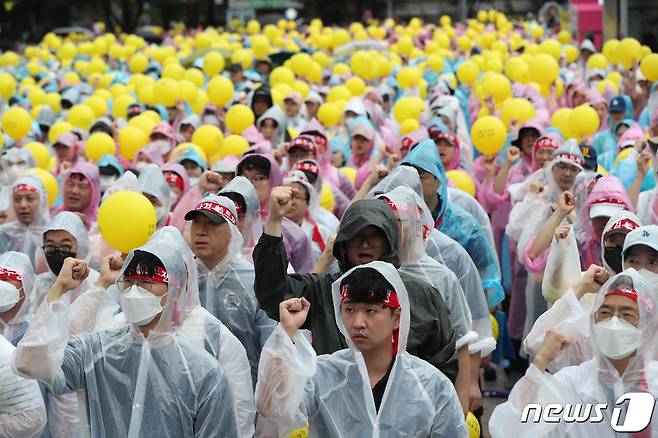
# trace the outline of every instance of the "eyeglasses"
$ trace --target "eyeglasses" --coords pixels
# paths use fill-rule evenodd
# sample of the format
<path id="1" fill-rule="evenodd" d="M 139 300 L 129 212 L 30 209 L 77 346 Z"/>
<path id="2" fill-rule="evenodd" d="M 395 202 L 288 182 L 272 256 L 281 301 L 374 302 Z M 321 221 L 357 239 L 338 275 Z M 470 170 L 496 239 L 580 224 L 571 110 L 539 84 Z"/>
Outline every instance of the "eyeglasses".
<path id="1" fill-rule="evenodd" d="M 80 180 L 76 181 L 72 179 L 68 179 L 65 185 L 67 189 L 72 189 L 77 187 L 80 190 L 85 190 L 90 189 L 91 185 L 88 180 Z"/>
<path id="2" fill-rule="evenodd" d="M 65 245 L 67 244 L 59 246 L 51 245 L 44 245 L 42 248 L 45 254 L 47 255 L 51 255 L 55 253 L 57 251 L 64 253 L 72 253 L 73 249 L 71 245 Z"/>
<path id="3" fill-rule="evenodd" d="M 152 291 L 155 285 L 160 284 L 165 284 L 146 280 L 140 280 L 128 278 L 123 278 L 116 282 L 118 288 L 123 292 L 129 290 L 132 286 L 136 285 L 152 293 Z"/>
<path id="4" fill-rule="evenodd" d="M 562 162 L 559 162 L 554 165 L 561 171 L 569 171 L 572 173 L 576 173 L 576 174 L 580 172 L 580 170 L 578 167 L 567 164 Z"/>
<path id="5" fill-rule="evenodd" d="M 597 321 L 604 321 L 608 320 L 614 316 L 617 316 L 627 322 L 631 324 L 636 325 L 639 320 L 639 316 L 633 310 L 627 309 L 622 310 L 614 312 L 612 308 L 602 307 L 595 312 L 595 316 Z"/>
<path id="6" fill-rule="evenodd" d="M 369 247 L 375 248 L 383 246 L 385 242 L 383 237 L 376 233 L 371 234 L 360 234 L 347 241 L 346 245 L 350 247 L 362 247 L 365 241 Z"/>

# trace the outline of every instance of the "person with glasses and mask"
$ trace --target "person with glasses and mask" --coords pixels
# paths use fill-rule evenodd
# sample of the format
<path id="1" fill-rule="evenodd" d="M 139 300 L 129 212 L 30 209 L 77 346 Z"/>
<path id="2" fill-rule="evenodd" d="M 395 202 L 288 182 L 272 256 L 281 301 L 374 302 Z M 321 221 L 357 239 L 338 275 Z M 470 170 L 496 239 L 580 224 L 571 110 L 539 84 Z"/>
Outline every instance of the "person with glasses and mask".
<path id="1" fill-rule="evenodd" d="M 571 437 L 618 436 L 611 429 L 611 420 L 615 421 L 613 411 L 621 410 L 621 416 L 617 418 L 617 424 L 621 424 L 620 418 L 628 419 L 633 409 L 641 409 L 643 402 L 617 403 L 621 395 L 630 392 L 639 393 L 649 411 L 645 424 L 638 425 L 638 432 L 628 436 L 654 436 L 658 431 L 658 423 L 651 420 L 651 411 L 658 392 L 658 364 L 655 360 L 656 354 L 655 332 L 658 327 L 656 312 L 658 305 L 655 295 L 639 273 L 633 269 L 629 269 L 609 279 L 599 290 L 584 321 L 590 336 L 586 341 L 577 343 L 569 334 L 556 329 L 547 331 L 542 343 L 524 377 L 516 383 L 507 402 L 496 407 L 489 422 L 489 429 L 492 437 L 525 436 L 567 436 Z M 532 421 L 522 422 L 522 412 L 529 403 L 537 403 L 543 407 L 556 402 L 570 404 L 569 413 L 583 404 L 607 403 L 607 409 L 602 410 L 603 421 L 570 422 L 566 421 L 548 422 L 545 415 L 536 422 Z M 589 351 L 589 356 L 581 362 L 552 373 L 545 372 L 554 361 L 578 349 Z"/>
<path id="2" fill-rule="evenodd" d="M 332 251 L 341 269 L 337 273 L 287 274 L 286 269 L 288 262 L 282 236 L 282 224 L 284 216 L 292 209 L 295 189 L 291 187 L 276 187 L 271 192 L 269 210 L 263 233 L 254 251 L 255 271 L 256 275 L 255 292 L 260 305 L 272 319 L 279 320 L 279 304 L 292 297 L 305 297 L 313 309 L 302 328 L 310 329 L 313 336 L 313 347 L 318 354 L 330 354 L 349 346 L 336 325 L 330 285 L 339 277 L 353 267 L 379 260 L 400 267 L 400 239 L 396 220 L 389 206 L 381 200 L 369 199 L 357 201 L 348 208 L 341 222 Z M 409 293 L 411 320 L 408 347 L 410 353 L 428 361 L 452 380 L 457 377 L 456 335 L 450 323 L 448 308 L 445 301 L 433 287 L 411 275 L 400 272 L 400 276 Z"/>

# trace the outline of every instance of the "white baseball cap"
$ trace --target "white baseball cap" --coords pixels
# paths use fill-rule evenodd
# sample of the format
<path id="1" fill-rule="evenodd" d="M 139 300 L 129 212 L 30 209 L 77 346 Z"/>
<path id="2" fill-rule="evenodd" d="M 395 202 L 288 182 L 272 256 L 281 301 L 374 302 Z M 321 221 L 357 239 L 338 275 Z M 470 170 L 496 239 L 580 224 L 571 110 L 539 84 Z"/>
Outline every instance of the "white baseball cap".
<path id="1" fill-rule="evenodd" d="M 628 233 L 625 239 L 622 254 L 625 259 L 626 252 L 633 246 L 642 245 L 646 246 L 658 252 L 658 225 L 645 225 L 647 226 L 642 226 Z"/>
<path id="2" fill-rule="evenodd" d="M 623 201 L 613 198 L 603 198 L 603 199 L 595 201 L 591 204 L 589 215 L 590 219 L 601 217 L 606 217 L 610 218 L 621 211 L 625 209 L 625 205 Z"/>

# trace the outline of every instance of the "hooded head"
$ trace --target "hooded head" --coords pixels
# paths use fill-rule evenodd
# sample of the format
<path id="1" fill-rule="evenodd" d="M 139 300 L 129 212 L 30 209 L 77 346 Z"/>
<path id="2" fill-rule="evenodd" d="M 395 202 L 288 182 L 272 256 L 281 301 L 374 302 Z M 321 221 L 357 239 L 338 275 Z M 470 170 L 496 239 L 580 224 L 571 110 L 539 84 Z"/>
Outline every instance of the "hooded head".
<path id="1" fill-rule="evenodd" d="M 371 329 L 380 329 L 379 325 L 370 327 L 354 321 L 354 318 L 343 312 L 343 302 L 350 303 L 351 289 L 363 296 L 357 301 L 366 300 L 381 294 L 382 300 L 378 300 L 378 305 L 382 306 L 383 312 L 389 312 L 392 318 L 399 307 L 400 311 L 399 321 L 396 325 L 393 320 L 386 319 L 383 325 L 391 326 L 392 334 L 392 354 L 396 356 L 405 352 L 410 324 L 410 317 L 408 293 L 394 265 L 380 261 L 374 261 L 367 264 L 352 268 L 332 284 L 332 295 L 334 306 L 334 312 L 337 326 L 346 340 L 350 348 L 360 351 L 368 346 L 371 337 L 376 337 L 377 333 L 371 333 Z M 361 276 L 363 270 L 372 271 L 367 274 L 379 274 L 385 281 L 378 277 L 378 284 L 386 285 L 385 290 L 367 291 L 363 294 L 353 289 L 360 288 L 359 282 L 350 280 L 351 276 L 355 274 Z M 388 337 L 388 333 L 383 333 L 383 337 Z M 351 323 L 349 327 L 344 322 Z M 390 316 L 388 313 L 381 316 Z M 391 286 L 392 290 L 387 289 Z"/>
<path id="2" fill-rule="evenodd" d="M 283 185 L 290 186 L 296 184 L 304 188 L 305 194 L 298 194 L 302 199 L 293 199 L 293 209 L 288 217 L 294 222 L 299 224 L 304 219 L 305 219 L 313 223 L 315 222 L 315 213 L 320 206 L 318 195 L 313 185 L 310 184 L 303 171 L 298 170 L 294 170 L 285 175 L 283 181 Z"/>
<path id="3" fill-rule="evenodd" d="M 576 181 L 576 177 L 583 170 L 584 161 L 581 150 L 578 143 L 572 139 L 565 142 L 554 152 L 552 161 L 549 166 L 553 180 L 561 191 L 572 190 Z"/>
<path id="4" fill-rule="evenodd" d="M 136 273 L 144 275 L 157 276 L 157 280 L 166 286 L 166 296 L 159 295 L 160 309 L 156 308 L 149 312 L 140 314 L 145 307 L 130 306 L 135 299 L 126 299 L 131 293 L 125 291 L 120 293 L 119 300 L 125 315 L 128 321 L 135 321 L 143 317 L 147 319 L 160 316 L 156 326 L 149 334 L 149 340 L 177 331 L 191 310 L 200 305 L 198 294 L 198 276 L 193 254 L 178 230 L 169 226 L 157 230 L 145 245 L 131 251 L 123 264 L 120 274 L 120 279 Z M 147 267 L 138 261 L 150 259 L 163 267 L 152 273 L 145 272 Z"/>
<path id="5" fill-rule="evenodd" d="M 590 318 L 590 326 L 592 349 L 599 368 L 599 378 L 604 379 L 606 384 L 613 385 L 623 379 L 624 388 L 633 387 L 640 389 L 643 381 L 645 365 L 656 355 L 655 333 L 658 326 L 656 318 L 657 301 L 649 286 L 635 269 L 630 268 L 608 280 L 597 294 Z M 625 365 L 621 379 L 618 370 L 620 365 Z"/>
<path id="6" fill-rule="evenodd" d="M 11 322 L 21 322 L 28 317 L 31 306 L 30 298 L 34 298 L 31 293 L 36 276 L 30 260 L 25 254 L 13 251 L 8 251 L 0 256 L 0 313 L 3 313 L 15 310 L 16 306 L 20 306 L 13 318 Z"/>
<path id="7" fill-rule="evenodd" d="M 425 139 L 412 149 L 402 161 L 401 165 L 410 166 L 429 174 L 434 178 L 434 181 L 425 182 L 421 176 L 421 182 L 423 189 L 423 196 L 426 200 L 435 195 L 429 192 L 428 187 L 439 187 L 436 191 L 439 197 L 440 206 L 437 217 L 441 217 L 447 206 L 448 198 L 446 177 L 445 170 L 441 162 L 439 153 L 433 141 L 429 139 Z"/>
<path id="8" fill-rule="evenodd" d="M 365 199 L 353 203 L 346 211 L 340 223 L 339 229 L 334 244 L 333 253 L 343 273 L 355 265 L 372 261 L 372 259 L 385 261 L 392 264 L 396 267 L 400 267 L 399 250 L 399 235 L 396 219 L 390 207 L 383 201 L 376 199 Z"/>
<path id="9" fill-rule="evenodd" d="M 658 225 L 644 225 L 631 231 L 626 237 L 624 241 L 622 254 L 623 264 L 626 267 L 631 267 L 641 272 L 645 270 L 658 274 Z M 652 287 L 657 287 L 658 284 L 652 283 Z"/>
<path id="10" fill-rule="evenodd" d="M 86 260 L 89 254 L 89 233 L 82 220 L 76 213 L 65 211 L 59 213 L 55 216 L 44 230 L 43 237 L 43 242 L 44 246 L 53 245 L 58 246 L 60 239 L 68 239 L 73 238 L 73 242 L 67 242 L 74 245 L 71 257 Z M 63 234 L 60 232 L 65 232 L 66 234 L 59 236 L 55 234 Z"/>
<path id="11" fill-rule="evenodd" d="M 156 164 L 160 166 L 164 164 L 164 159 L 160 149 L 156 143 L 150 143 L 141 149 L 140 149 L 132 163 L 132 168 L 137 169 L 140 173 L 147 164 Z"/>
<path id="12" fill-rule="evenodd" d="M 64 174 L 61 184 L 63 196 L 64 210 L 79 212 L 85 214 L 90 221 L 95 221 L 101 196 L 100 177 L 98 166 L 85 162 L 80 162 L 75 165 Z"/>
<path id="13" fill-rule="evenodd" d="M 262 222 L 257 192 L 251 182 L 247 179 L 241 176 L 236 176 L 218 193 L 219 197 L 224 196 L 232 200 L 235 206 L 238 217 L 238 227 L 242 234 L 244 243 L 243 247 L 248 249 L 253 248 L 260 237 L 262 233 Z"/>
<path id="14" fill-rule="evenodd" d="M 178 201 L 189 189 L 191 185 L 189 178 L 185 169 L 180 163 L 172 163 L 170 162 L 161 167 L 170 190 L 170 200 L 172 205 L 172 209 L 174 208 Z"/>
<path id="15" fill-rule="evenodd" d="M 172 150 L 175 144 L 174 132 L 172 127 L 169 123 L 165 122 L 160 122 L 151 132 L 149 138 L 152 143 L 157 145 L 158 150 L 159 150 L 163 157 L 168 155 Z"/>
<path id="16" fill-rule="evenodd" d="M 277 149 L 282 144 L 285 138 L 286 127 L 287 123 L 285 114 L 281 108 L 277 105 L 271 106 L 271 107 L 257 119 L 257 125 L 258 129 L 265 138 L 272 143 L 272 148 Z M 268 120 L 273 121 L 276 127 L 267 127 L 271 122 L 264 123 Z"/>
<path id="17" fill-rule="evenodd" d="M 638 217 L 634 213 L 624 210 L 613 215 L 608 221 L 602 233 L 601 248 L 603 266 L 611 272 L 618 273 L 623 270 L 622 255 L 625 240 L 628 234 L 634 230 L 640 227 L 641 223 Z"/>
<path id="18" fill-rule="evenodd" d="M 238 164 L 237 169 L 237 175 L 245 177 L 250 180 L 256 190 L 261 211 L 261 216 L 266 217 L 268 209 L 271 189 L 281 185 L 283 177 L 280 167 L 272 156 L 259 154 L 249 154 L 242 159 Z"/>
<path id="19" fill-rule="evenodd" d="M 251 100 L 250 105 L 252 110 L 257 118 L 264 114 L 273 104 L 273 101 L 270 90 L 267 86 L 262 86 L 253 91 L 251 96 Z"/>
<path id="20" fill-rule="evenodd" d="M 635 210 L 622 183 L 616 176 L 603 176 L 596 181 L 591 191 L 581 209 L 580 217 L 582 229 L 588 239 L 592 239 L 596 241 L 600 241 L 604 229 L 609 219 L 624 210 L 633 211 Z"/>
<path id="21" fill-rule="evenodd" d="M 558 138 L 552 134 L 548 134 L 537 139 L 534 144 L 532 150 L 532 168 L 535 170 L 542 168 L 546 162 L 550 162 L 555 151 L 559 148 L 560 142 Z"/>
<path id="22" fill-rule="evenodd" d="M 152 203 L 156 211 L 158 228 L 165 226 L 167 222 L 171 204 L 170 192 L 168 183 L 164 176 L 161 168 L 154 164 L 149 164 L 143 169 L 138 178 L 138 191 L 145 195 Z"/>

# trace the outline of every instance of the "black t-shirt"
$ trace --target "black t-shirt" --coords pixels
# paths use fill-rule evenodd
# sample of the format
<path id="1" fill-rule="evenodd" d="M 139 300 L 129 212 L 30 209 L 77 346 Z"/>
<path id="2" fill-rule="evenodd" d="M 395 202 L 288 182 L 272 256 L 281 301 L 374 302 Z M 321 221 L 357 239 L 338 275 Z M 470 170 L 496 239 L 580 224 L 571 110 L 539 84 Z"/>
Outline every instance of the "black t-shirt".
<path id="1" fill-rule="evenodd" d="M 389 368 L 387 372 L 375 385 L 372 389 L 374 401 L 376 406 L 376 411 L 378 412 L 384 394 L 388 379 L 390 375 L 391 370 L 395 362 L 395 358 L 391 363 Z"/>

